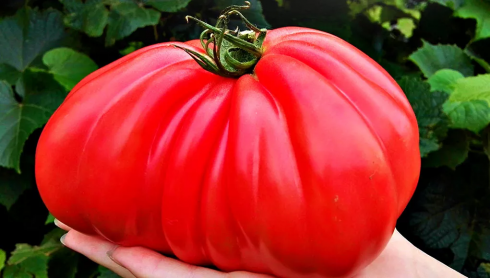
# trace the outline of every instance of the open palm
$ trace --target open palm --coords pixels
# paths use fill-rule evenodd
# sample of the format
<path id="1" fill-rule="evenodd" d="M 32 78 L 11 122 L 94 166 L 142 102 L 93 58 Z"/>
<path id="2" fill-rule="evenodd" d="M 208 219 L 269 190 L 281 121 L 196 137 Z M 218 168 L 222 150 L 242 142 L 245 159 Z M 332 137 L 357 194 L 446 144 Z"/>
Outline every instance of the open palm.
<path id="1" fill-rule="evenodd" d="M 100 238 L 80 233 L 61 223 L 56 221 L 57 226 L 69 232 L 62 239 L 63 244 L 69 248 L 84 255 L 95 262 L 105 266 L 124 278 L 162 278 L 200 277 L 209 278 L 230 277 L 234 278 L 271 277 L 271 276 L 241 271 L 226 273 L 207 268 L 190 265 L 175 259 L 169 258 L 149 249 L 141 247 L 121 247 Z M 366 268 L 351 278 L 362 278 L 375 277 L 382 278 L 387 277 L 391 278 L 396 277 L 410 278 L 421 277 L 441 277 L 448 278 L 464 277 L 418 249 L 405 239 L 396 229 L 390 241 L 380 256 Z"/>

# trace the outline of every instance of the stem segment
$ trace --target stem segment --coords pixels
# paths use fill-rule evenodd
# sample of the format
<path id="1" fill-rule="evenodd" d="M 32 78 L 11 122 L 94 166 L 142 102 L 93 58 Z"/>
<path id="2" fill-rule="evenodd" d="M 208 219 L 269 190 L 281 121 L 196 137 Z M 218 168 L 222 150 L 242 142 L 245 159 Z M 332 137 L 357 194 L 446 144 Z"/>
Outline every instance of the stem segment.
<path id="1" fill-rule="evenodd" d="M 248 20 L 240 11 L 245 10 L 250 8 L 250 2 L 246 1 L 244 6 L 233 5 L 224 9 L 218 19 L 216 27 L 191 16 L 186 16 L 186 21 L 192 20 L 196 22 L 205 29 L 200 36 L 200 42 L 206 54 L 201 53 L 174 45 L 174 46 L 184 50 L 203 68 L 220 76 L 236 78 L 248 73 L 252 71 L 262 54 L 262 45 L 267 33 L 267 29 L 259 29 Z M 249 30 L 243 31 L 227 29 L 230 16 L 238 16 Z M 213 45 L 211 50 L 210 47 L 211 42 Z"/>

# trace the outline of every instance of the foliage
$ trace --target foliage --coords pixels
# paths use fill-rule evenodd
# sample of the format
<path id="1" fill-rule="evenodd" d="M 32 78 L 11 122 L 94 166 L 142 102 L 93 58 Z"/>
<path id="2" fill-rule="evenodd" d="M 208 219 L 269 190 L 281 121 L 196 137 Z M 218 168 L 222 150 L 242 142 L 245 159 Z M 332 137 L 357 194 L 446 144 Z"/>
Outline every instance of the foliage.
<path id="1" fill-rule="evenodd" d="M 304 26 L 332 33 L 355 45 L 383 66 L 398 82 L 413 107 L 419 125 L 422 171 L 418 189 L 398 223 L 398 229 L 419 248 L 469 277 L 490 277 L 490 189 L 489 184 L 490 126 L 490 0 L 347 0 L 331 1 L 309 0 L 251 0 L 252 8 L 244 14 L 260 27 Z M 72 88 L 84 77 L 98 68 L 143 47 L 159 42 L 197 38 L 202 30 L 194 24 L 186 24 L 184 17 L 189 14 L 214 24 L 222 7 L 243 2 L 236 0 L 30 0 L 0 0 L 0 218 L 5 228 L 0 231 L 0 273 L 2 277 L 116 277 L 113 273 L 62 247 L 58 241 L 63 232 L 54 228 L 52 217 L 44 207 L 36 189 L 33 166 L 36 142 L 44 125 Z"/>
<path id="2" fill-rule="evenodd" d="M 466 0 L 465 4 L 457 10 L 456 15 L 463 18 L 474 18 L 477 22 L 477 27 L 475 31 L 474 40 L 478 40 L 490 37 L 490 4 L 488 1 L 472 0 Z"/>
<path id="3" fill-rule="evenodd" d="M 473 75 L 473 66 L 469 57 L 465 54 L 463 50 L 454 45 L 433 45 L 423 40 L 423 46 L 409 56 L 409 59 L 415 63 L 421 70 L 425 77 L 429 78 L 437 71 L 443 69 L 453 69 L 460 72 L 464 75 L 469 76 Z"/>
<path id="4" fill-rule="evenodd" d="M 409 77 L 405 76 L 400 79 L 399 82 L 400 87 L 402 88 L 411 104 L 417 118 L 419 128 L 420 148 L 421 156 L 424 157 L 429 153 L 440 148 L 439 140 L 443 139 L 446 136 L 448 123 L 448 119 L 441 109 L 441 105 L 445 102 L 448 97 L 446 93 L 438 91 L 432 92 L 430 90 L 430 85 L 419 77 Z"/>

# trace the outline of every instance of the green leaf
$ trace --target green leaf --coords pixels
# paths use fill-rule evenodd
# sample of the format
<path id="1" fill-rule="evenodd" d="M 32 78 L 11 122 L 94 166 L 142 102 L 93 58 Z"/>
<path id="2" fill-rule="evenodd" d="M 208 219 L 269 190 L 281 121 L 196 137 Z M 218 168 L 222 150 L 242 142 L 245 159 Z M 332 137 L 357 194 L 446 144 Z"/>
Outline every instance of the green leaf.
<path id="1" fill-rule="evenodd" d="M 470 142 L 467 137 L 465 132 L 462 130 L 450 130 L 445 140 L 444 140 L 442 148 L 434 152 L 430 153 L 424 161 L 423 165 L 426 167 L 434 167 L 447 166 L 453 170 L 467 159 L 469 150 Z"/>
<path id="2" fill-rule="evenodd" d="M 54 223 L 55 218 L 50 212 L 45 222 L 45 225 L 49 224 Z"/>
<path id="3" fill-rule="evenodd" d="M 263 11 L 261 3 L 259 0 L 250 0 L 251 6 L 248 10 L 244 10 L 242 13 L 248 20 L 260 28 L 268 28 L 270 25 L 266 20 L 263 14 Z M 240 0 L 216 0 L 215 3 L 217 7 L 220 11 L 229 6 L 234 5 L 244 5 L 244 1 Z"/>
<path id="4" fill-rule="evenodd" d="M 89 0 L 84 3 L 79 0 L 60 0 L 63 4 L 66 10 L 66 14 L 64 18 L 65 24 L 73 29 L 81 31 L 92 37 L 97 37 L 101 36 L 108 21 L 109 12 L 106 8 L 101 0 Z"/>
<path id="5" fill-rule="evenodd" d="M 36 248 L 31 246 L 27 244 L 16 244 L 16 249 L 12 252 L 12 256 L 9 260 L 4 272 L 4 278 L 26 276 L 26 277 L 47 278 L 48 276 L 48 255 L 43 253 Z"/>
<path id="6" fill-rule="evenodd" d="M 478 271 L 478 277 L 490 277 L 490 263 L 481 263 L 478 268 L 477 273 Z"/>
<path id="7" fill-rule="evenodd" d="M 455 12 L 456 16 L 463 18 L 471 18 L 475 19 L 477 23 L 477 28 L 476 26 L 474 41 L 490 37 L 490 3 L 483 0 L 465 0 L 465 4 Z"/>
<path id="8" fill-rule="evenodd" d="M 153 7 L 162 12 L 176 12 L 184 8 L 188 5 L 191 0 L 145 0 L 144 3 Z"/>
<path id="9" fill-rule="evenodd" d="M 383 12 L 383 7 L 381 6 L 376 5 L 374 6 L 373 6 L 368 9 L 368 7 L 366 7 L 366 9 L 364 13 L 368 19 L 372 22 L 378 23 L 379 24 L 383 23 L 381 17 L 381 16 Z"/>
<path id="10" fill-rule="evenodd" d="M 29 175 L 20 175 L 11 170 L 4 168 L 0 168 L 0 204 L 4 206 L 9 210 L 11 206 L 15 203 L 20 195 L 27 189 L 31 187 L 31 180 Z"/>
<path id="11" fill-rule="evenodd" d="M 0 249 L 0 271 L 5 267 L 6 255 L 5 251 L 4 251 Z"/>
<path id="12" fill-rule="evenodd" d="M 5 64 L 0 64 L 0 80 L 1 80 L 5 81 L 11 85 L 15 84 L 21 75 L 21 71 L 20 73 L 17 69 L 10 65 L 3 63 Z"/>
<path id="13" fill-rule="evenodd" d="M 490 103 L 490 74 L 485 74 L 476 76 L 457 80 L 454 92 L 450 95 L 449 101 L 456 102 L 456 101 L 479 100 L 486 100 Z"/>
<path id="14" fill-rule="evenodd" d="M 59 231 L 52 231 L 46 235 L 40 246 L 33 246 L 26 244 L 16 244 L 16 248 L 12 253 L 10 258 L 4 271 L 4 278 L 14 278 L 21 277 L 48 278 L 48 266 L 49 256 L 62 248 L 62 246 L 57 235 L 59 235 Z"/>
<path id="15" fill-rule="evenodd" d="M 450 127 L 455 128 L 469 129 L 470 130 L 477 133 L 484 128 L 490 123 L 490 108 L 487 102 L 483 100 L 469 100 L 471 101 L 457 102 L 451 102 L 449 101 L 444 104 L 443 107 L 444 112 L 449 116 L 451 122 Z"/>
<path id="16" fill-rule="evenodd" d="M 447 119 L 442 110 L 442 104 L 447 100 L 447 94 L 440 92 L 431 92 L 429 84 L 416 77 L 403 77 L 398 83 L 405 93 L 415 113 L 419 127 L 420 143 L 420 150 L 422 158 L 432 151 L 437 150 L 440 146 L 439 140 L 443 139 L 446 135 L 447 129 Z"/>
<path id="17" fill-rule="evenodd" d="M 431 138 L 432 139 L 424 138 L 419 138 L 419 145 L 421 156 L 424 157 L 431 152 L 438 150 L 440 147 L 438 140 Z"/>
<path id="18" fill-rule="evenodd" d="M 429 83 L 431 87 L 431 91 L 441 91 L 450 94 L 452 93 L 456 85 L 456 81 L 465 77 L 459 72 L 454 70 L 448 69 L 443 69 L 438 71 L 428 79 L 428 83 Z"/>
<path id="19" fill-rule="evenodd" d="M 449 265 L 460 272 L 467 261 L 482 261 L 489 257 L 490 243 L 490 224 L 488 220 L 489 208 L 487 204 L 490 196 L 488 192 L 488 179 L 483 178 L 488 174 L 488 163 L 474 163 L 472 164 L 458 167 L 455 171 L 443 168 L 438 171 L 434 170 L 431 175 L 427 175 L 419 184 L 416 192 L 412 199 L 408 213 L 411 234 L 421 239 L 424 245 L 431 249 L 448 249 L 452 251 L 453 260 Z"/>
<path id="20" fill-rule="evenodd" d="M 68 90 L 70 90 L 86 76 L 98 68 L 96 64 L 86 55 L 75 51 L 69 48 L 56 48 L 45 53 L 43 57 L 43 63 L 49 68 L 49 72 L 53 74 L 55 79 Z"/>
<path id="21" fill-rule="evenodd" d="M 48 50 L 61 44 L 61 41 L 64 37 L 64 27 L 61 12 L 54 10 L 47 10 L 42 12 L 28 8 L 19 10 L 15 16 L 0 20 L 0 64 L 5 63 L 15 68 L 19 71 L 23 71 L 38 57 Z"/>
<path id="22" fill-rule="evenodd" d="M 109 15 L 107 35 L 106 38 L 106 45 L 113 45 L 115 41 L 123 38 L 129 35 L 139 28 L 152 25 L 156 25 L 160 19 L 160 12 L 142 7 L 135 2 L 114 2 L 111 6 L 111 11 Z"/>
<path id="23" fill-rule="evenodd" d="M 431 77 L 436 71 L 443 69 L 452 69 L 460 72 L 465 76 L 472 76 L 474 71 L 470 58 L 465 54 L 463 50 L 456 46 L 452 45 L 433 45 L 423 40 L 423 46 L 409 56 L 409 59 L 416 64 L 427 78 Z"/>
<path id="24" fill-rule="evenodd" d="M 407 38 L 408 38 L 412 37 L 413 33 L 413 31 L 416 27 L 415 23 L 414 23 L 413 19 L 409 18 L 401 18 L 397 20 L 397 29 Z"/>
<path id="25" fill-rule="evenodd" d="M 98 277 L 99 278 L 118 278 L 121 277 L 109 269 L 106 268 L 102 266 L 99 266 L 98 270 L 100 274 Z"/>
<path id="26" fill-rule="evenodd" d="M 65 89 L 58 84 L 49 73 L 35 72 L 28 70 L 24 72 L 22 85 L 24 93 L 24 97 L 21 104 L 14 98 L 14 94 L 11 88 L 7 83 L 0 81 L 0 166 L 9 168 L 13 168 L 20 173 L 20 169 L 19 164 L 23 146 L 28 137 L 34 130 L 43 126 L 55 110 L 61 103 L 66 95 Z"/>
<path id="27" fill-rule="evenodd" d="M 450 8 L 454 10 L 459 8 L 464 2 L 464 0 L 430 0 L 430 2 L 438 3 L 442 5 Z"/>
<path id="28" fill-rule="evenodd" d="M 144 46 L 142 42 L 137 41 L 135 42 L 129 42 L 129 46 L 119 51 L 120 54 L 123 55 L 127 55 L 143 47 Z"/>
<path id="29" fill-rule="evenodd" d="M 475 132 L 478 132 L 490 123 L 490 74 L 486 74 L 473 77 L 469 77 L 457 80 L 452 93 L 443 107 L 444 111 L 451 119 L 451 127 L 468 129 Z"/>
<path id="30" fill-rule="evenodd" d="M 49 257 L 49 253 L 47 254 L 42 251 L 39 247 L 33 247 L 27 244 L 16 244 L 16 250 L 12 254 L 4 271 L 4 278 L 30 277 L 41 278 L 47 278 L 47 266 Z"/>

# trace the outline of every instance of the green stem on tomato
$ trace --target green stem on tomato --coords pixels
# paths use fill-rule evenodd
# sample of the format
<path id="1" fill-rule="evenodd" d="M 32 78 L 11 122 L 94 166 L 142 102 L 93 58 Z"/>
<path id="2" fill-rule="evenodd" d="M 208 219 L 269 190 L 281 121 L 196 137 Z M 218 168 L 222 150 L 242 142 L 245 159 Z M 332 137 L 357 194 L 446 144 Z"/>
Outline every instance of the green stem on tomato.
<path id="1" fill-rule="evenodd" d="M 196 22 L 205 29 L 200 36 L 200 42 L 206 54 L 202 54 L 195 51 L 177 46 L 175 46 L 187 52 L 203 69 L 225 77 L 230 77 L 237 78 L 252 71 L 262 54 L 262 45 L 265 39 L 267 33 L 267 29 L 260 29 L 253 25 L 240 11 L 250 8 L 250 2 L 246 1 L 244 6 L 233 5 L 224 9 L 218 19 L 216 27 L 191 16 L 186 16 L 187 22 L 190 19 Z M 230 16 L 238 16 L 250 30 L 240 32 L 238 29 L 234 31 L 227 29 Z M 208 48 L 212 42 L 213 44 L 212 50 Z"/>

